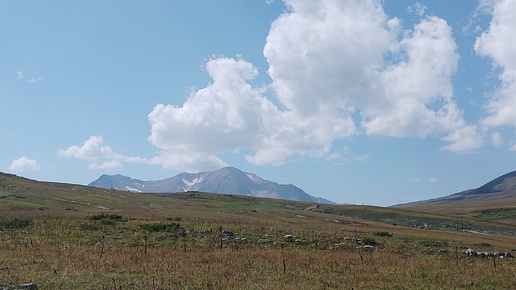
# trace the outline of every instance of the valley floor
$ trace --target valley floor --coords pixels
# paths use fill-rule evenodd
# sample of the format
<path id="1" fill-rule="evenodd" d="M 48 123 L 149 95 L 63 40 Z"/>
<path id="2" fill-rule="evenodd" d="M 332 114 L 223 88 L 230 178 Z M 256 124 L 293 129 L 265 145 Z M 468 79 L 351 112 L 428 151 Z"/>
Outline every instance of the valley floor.
<path id="1" fill-rule="evenodd" d="M 337 232 L 281 226 L 222 224 L 173 220 L 124 220 L 118 215 L 96 215 L 101 219 L 34 219 L 29 225 L 4 229 L 0 234 L 0 288 L 33 282 L 41 289 L 269 289 L 311 289 L 394 288 L 400 289 L 435 288 L 453 288 L 516 289 L 516 262 L 512 259 L 486 259 L 465 256 L 465 245 L 459 242 L 394 235 L 387 232 L 367 233 L 353 230 Z M 481 243 L 473 246 L 494 250 L 492 245 Z M 295 235 L 284 235 L 289 232 Z"/>

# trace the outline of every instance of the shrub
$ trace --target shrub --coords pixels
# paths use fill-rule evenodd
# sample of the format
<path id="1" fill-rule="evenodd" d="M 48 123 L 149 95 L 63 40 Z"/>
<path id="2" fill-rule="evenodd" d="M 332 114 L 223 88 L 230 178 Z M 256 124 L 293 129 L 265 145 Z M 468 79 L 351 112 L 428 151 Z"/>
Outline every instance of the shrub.
<path id="1" fill-rule="evenodd" d="M 374 238 L 366 236 L 366 237 L 361 238 L 361 240 L 364 245 L 368 245 L 373 246 L 378 244 L 376 240 Z"/>
<path id="2" fill-rule="evenodd" d="M 15 218 L 11 218 L 11 219 L 0 221 L 0 230 L 3 229 L 20 229 L 29 226 L 32 221 L 31 219 Z"/>
<path id="3" fill-rule="evenodd" d="M 107 214 L 104 213 L 100 214 L 89 216 L 89 220 L 106 220 L 121 221 L 122 219 L 122 215 L 116 214 Z"/>
<path id="4" fill-rule="evenodd" d="M 392 237 L 392 234 L 386 231 L 378 231 L 373 233 L 374 236 L 385 237 Z"/>
<path id="5" fill-rule="evenodd" d="M 176 231 L 179 227 L 179 223 L 164 223 L 156 222 L 152 224 L 145 224 L 140 226 L 144 231 L 153 232 L 157 232 L 164 231 L 171 232 Z"/>

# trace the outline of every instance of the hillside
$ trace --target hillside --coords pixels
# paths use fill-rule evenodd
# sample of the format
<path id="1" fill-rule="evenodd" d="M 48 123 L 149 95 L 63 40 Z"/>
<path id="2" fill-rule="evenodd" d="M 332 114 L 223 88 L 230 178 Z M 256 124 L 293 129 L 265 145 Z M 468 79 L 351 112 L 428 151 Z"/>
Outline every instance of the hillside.
<path id="1" fill-rule="evenodd" d="M 279 184 L 271 181 L 265 180 L 255 174 L 244 172 L 236 168 L 230 167 L 226 167 L 215 171 L 195 173 L 182 173 L 166 179 L 154 181 L 144 181 L 120 175 L 103 175 L 88 185 L 104 188 L 143 193 L 167 193 L 193 191 L 199 191 L 206 192 L 252 196 L 311 202 L 333 204 L 333 202 L 322 198 L 311 196 L 299 188 L 291 184 L 287 185 Z"/>
<path id="2" fill-rule="evenodd" d="M 497 178 L 475 189 L 468 190 L 442 197 L 433 199 L 401 204 L 393 206 L 399 208 L 406 207 L 435 206 L 453 204 L 455 204 L 485 202 L 496 202 L 494 201 L 502 202 L 505 200 L 512 201 L 516 201 L 516 171 L 513 171 Z"/>
<path id="3" fill-rule="evenodd" d="M 432 230 L 448 230 L 510 236 L 516 236 L 516 221 L 501 223 L 497 220 L 481 218 L 469 215 L 457 215 L 452 211 L 441 211 L 429 212 L 425 207 L 421 210 L 377 207 L 371 206 L 316 204 L 307 202 L 226 194 L 221 194 L 201 192 L 155 193 L 140 193 L 73 184 L 46 182 L 41 182 L 3 173 L 0 176 L 0 211 L 7 210 L 32 210 L 37 209 L 42 213 L 49 211 L 67 211 L 80 213 L 105 212 L 123 212 L 131 215 L 136 213 L 140 216 L 153 216 L 166 214 L 171 211 L 186 212 L 191 215 L 197 212 L 203 215 L 207 212 L 223 212 L 227 213 L 229 209 L 236 214 L 235 219 L 249 218 L 248 214 L 242 214 L 239 210 L 252 209 L 286 210 L 299 211 L 303 216 L 306 208 L 318 213 L 334 216 L 330 219 L 348 218 L 371 221 L 391 225 Z M 251 215 L 255 218 L 256 214 Z"/>
<path id="4" fill-rule="evenodd" d="M 434 288 L 458 289 L 485 286 L 496 289 L 514 289 L 516 283 L 513 278 L 516 265 L 511 258 L 482 259 L 465 255 L 468 249 L 507 256 L 516 248 L 516 225 L 509 223 L 499 223 L 495 220 L 393 208 L 324 204 L 238 195 L 195 192 L 145 194 L 72 184 L 36 181 L 0 172 L 0 265 L 6 265 L 0 272 L 0 288 L 17 289 L 31 281 L 41 289 L 263 289 L 328 289 L 357 288 L 409 289 Z"/>

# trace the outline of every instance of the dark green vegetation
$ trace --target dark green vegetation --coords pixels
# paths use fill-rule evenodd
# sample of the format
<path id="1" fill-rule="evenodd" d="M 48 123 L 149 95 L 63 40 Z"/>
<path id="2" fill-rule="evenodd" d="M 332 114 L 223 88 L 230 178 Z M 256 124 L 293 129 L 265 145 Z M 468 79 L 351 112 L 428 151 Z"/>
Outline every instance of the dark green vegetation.
<path id="1" fill-rule="evenodd" d="M 464 252 L 469 248 L 479 251 L 510 252 L 516 248 L 516 222 L 499 213 L 512 208 L 515 203 L 491 203 L 483 207 L 479 204 L 448 207 L 431 207 L 415 210 L 360 206 L 321 205 L 316 207 L 309 203 L 231 195 L 190 192 L 175 194 L 140 194 L 76 185 L 38 182 L 9 175 L 0 175 L 0 284 L 5 287 L 32 281 L 42 289 L 124 289 L 128 288 L 151 289 L 210 289 L 214 288 L 299 289 L 399 288 L 403 289 L 426 288 L 516 288 L 516 262 L 512 259 L 485 259 L 466 256 Z M 467 233 L 489 228 L 495 235 Z M 491 218 L 490 211 L 500 218 Z M 447 229 L 442 231 L 431 228 Z"/>
<path id="2" fill-rule="evenodd" d="M 0 220 L 0 230 L 8 230 L 21 229 L 26 227 L 30 225 L 31 221 L 30 219 L 18 218 L 12 218 L 4 220 Z"/>

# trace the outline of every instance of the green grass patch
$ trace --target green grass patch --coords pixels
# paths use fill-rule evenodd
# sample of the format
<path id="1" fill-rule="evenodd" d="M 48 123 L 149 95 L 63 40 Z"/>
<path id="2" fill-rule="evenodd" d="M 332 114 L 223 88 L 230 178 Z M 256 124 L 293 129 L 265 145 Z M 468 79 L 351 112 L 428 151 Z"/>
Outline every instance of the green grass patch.
<path id="1" fill-rule="evenodd" d="M 516 216 L 516 209 L 514 208 L 500 208 L 498 209 L 493 209 L 483 210 L 480 215 L 475 216 L 476 218 L 485 219 L 489 219 L 487 220 L 493 219 L 506 218 L 504 217 Z"/>

